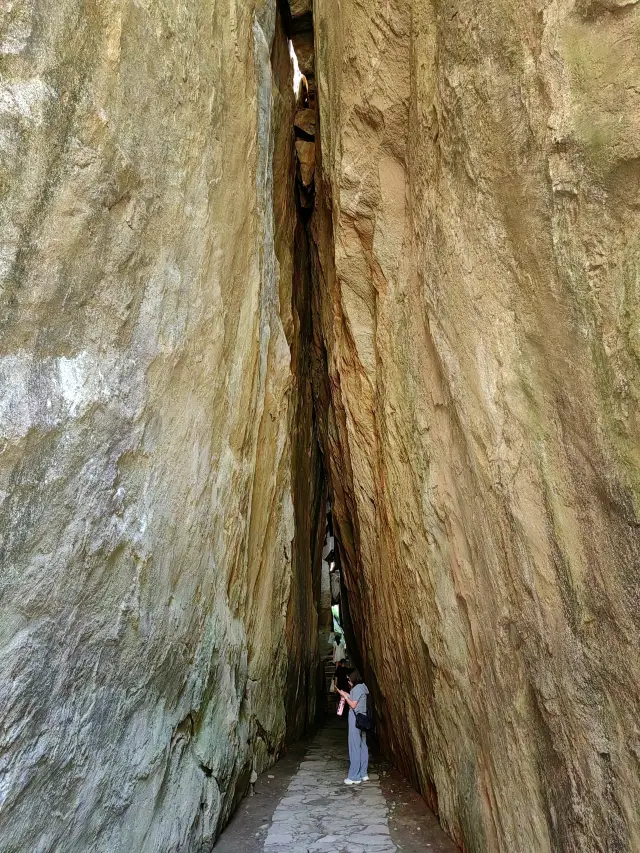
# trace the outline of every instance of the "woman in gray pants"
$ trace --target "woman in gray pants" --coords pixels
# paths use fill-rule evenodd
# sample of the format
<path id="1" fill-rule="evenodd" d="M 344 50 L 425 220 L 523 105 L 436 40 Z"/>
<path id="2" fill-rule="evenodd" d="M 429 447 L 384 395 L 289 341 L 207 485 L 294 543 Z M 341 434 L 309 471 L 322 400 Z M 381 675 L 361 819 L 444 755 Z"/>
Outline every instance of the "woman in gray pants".
<path id="1" fill-rule="evenodd" d="M 357 670 L 353 669 L 348 673 L 348 678 L 351 689 L 349 693 L 341 690 L 337 690 L 349 706 L 348 728 L 348 740 L 350 764 L 348 776 L 344 781 L 347 785 L 358 784 L 363 781 L 368 781 L 368 750 L 366 732 L 359 730 L 356 726 L 356 713 L 367 714 L 367 696 L 369 691 Z"/>

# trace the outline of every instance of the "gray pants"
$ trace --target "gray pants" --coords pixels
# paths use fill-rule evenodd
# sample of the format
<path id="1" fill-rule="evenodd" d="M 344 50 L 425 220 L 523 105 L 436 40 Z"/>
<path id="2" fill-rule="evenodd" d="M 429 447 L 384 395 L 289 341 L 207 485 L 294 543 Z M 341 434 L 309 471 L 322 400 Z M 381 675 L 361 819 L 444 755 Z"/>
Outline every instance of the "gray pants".
<path id="1" fill-rule="evenodd" d="M 366 735 L 366 733 L 356 728 L 354 711 L 350 709 L 348 717 L 349 730 L 348 733 L 348 740 L 350 764 L 348 778 L 354 781 L 359 780 L 368 775 L 368 762 L 369 756 Z"/>

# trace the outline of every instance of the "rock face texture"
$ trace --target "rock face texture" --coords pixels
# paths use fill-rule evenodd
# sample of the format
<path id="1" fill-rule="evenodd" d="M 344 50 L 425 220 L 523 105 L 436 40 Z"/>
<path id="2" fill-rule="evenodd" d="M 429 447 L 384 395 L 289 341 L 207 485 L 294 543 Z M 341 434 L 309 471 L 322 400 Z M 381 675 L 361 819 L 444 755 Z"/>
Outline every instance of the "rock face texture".
<path id="1" fill-rule="evenodd" d="M 248 785 L 314 719 L 318 681 L 318 609 L 328 470 L 332 511 L 348 603 L 344 628 L 357 642 L 374 693 L 382 745 L 430 801 L 448 832 L 467 853 L 636 853 L 640 848 L 640 413 L 640 4 L 631 0 L 348 0 L 85 0 L 10 0 L 0 7 L 0 760 L 1 853 L 204 853 Z M 295 103 L 286 32 L 293 39 L 307 83 L 303 101 Z"/>
<path id="2" fill-rule="evenodd" d="M 368 677 L 374 682 L 382 741 L 438 811 L 443 825 L 464 850 L 476 853 L 597 853 L 640 850 L 639 628 L 640 376 L 640 3 L 560 1 L 511 4 L 486 0 L 351 2 L 315 0 L 314 17 L 319 116 L 314 217 L 315 391 L 350 607 Z"/>
<path id="3" fill-rule="evenodd" d="M 317 653 L 316 591 L 324 528 L 324 495 L 311 406 L 311 379 L 303 331 L 310 333 L 309 299 L 294 278 L 295 176 L 292 74 L 286 40 L 273 2 L 213 3 L 203 0 L 106 0 L 102 2 L 14 0 L 0 8 L 0 182 L 2 230 L 0 249 L 0 506 L 0 846 L 4 853 L 47 851 L 110 853 L 208 850 L 254 769 L 259 773 L 314 718 Z"/>

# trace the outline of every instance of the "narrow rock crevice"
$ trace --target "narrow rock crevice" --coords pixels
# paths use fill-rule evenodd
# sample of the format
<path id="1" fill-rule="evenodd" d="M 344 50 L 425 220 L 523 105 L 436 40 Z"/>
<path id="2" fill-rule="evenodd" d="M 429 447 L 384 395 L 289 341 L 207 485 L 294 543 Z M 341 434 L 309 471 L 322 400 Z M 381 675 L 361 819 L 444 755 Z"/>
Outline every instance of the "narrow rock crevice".
<path id="1" fill-rule="evenodd" d="M 317 178 L 321 175 L 322 160 L 318 93 L 316 87 L 313 18 L 308 10 L 291 16 L 289 32 L 303 77 L 297 96 L 297 107 L 294 120 L 296 167 L 296 199 L 297 221 L 294 240 L 296 260 L 294 278 L 300 283 L 298 313 L 307 317 L 303 337 L 308 344 L 306 351 L 311 376 L 313 416 L 323 473 L 332 505 L 337 504 L 332 514 L 336 552 L 335 559 L 340 580 L 340 597 L 343 626 L 353 664 L 362 670 L 366 658 L 360 652 L 361 637 L 365 634 L 362 625 L 354 625 L 349 602 L 350 589 L 357 595 L 357 588 L 345 573 L 343 556 L 346 543 L 352 566 L 357 565 L 357 545 L 351 525 L 351 516 L 343 504 L 345 495 L 339 484 L 332 482 L 331 453 L 337 448 L 331 446 L 329 419 L 332 415 L 333 405 L 329 385 L 327 354 L 322 326 L 321 303 L 327 292 L 326 272 L 333 264 L 333 236 L 331 204 L 325 185 L 318 189 Z M 377 695 L 374 673 L 368 672 L 368 679 Z M 356 619 L 361 618 L 361 610 L 355 609 Z"/>
<path id="2" fill-rule="evenodd" d="M 313 46 L 313 18 L 308 10 L 291 16 L 289 32 L 303 78 L 298 91 L 294 121 L 297 219 L 294 238 L 295 253 L 294 276 L 294 291 L 297 316 L 305 320 L 300 326 L 312 396 L 311 404 L 314 428 L 314 440 L 318 446 L 322 476 L 332 503 L 341 493 L 331 482 L 330 450 L 328 442 L 327 420 L 331 407 L 328 385 L 327 355 L 321 328 L 320 303 L 325 283 L 320 272 L 323 263 L 329 262 L 332 256 L 329 247 L 332 237 L 330 206 L 326 197 L 317 197 L 317 177 L 320 173 L 321 159 L 319 128 L 319 106 L 315 74 L 315 56 Z M 351 541 L 348 519 L 340 512 L 341 520 L 334 530 L 337 551 L 335 558 L 340 579 L 340 596 L 343 625 L 353 664 L 362 668 L 363 658 L 359 650 L 359 634 L 354 627 L 348 602 L 349 588 L 345 578 L 341 556 L 344 541 Z M 319 242 L 323 245 L 324 261 L 321 257 Z M 322 693 L 326 689 L 321 677 Z"/>
<path id="3" fill-rule="evenodd" d="M 639 424 L 640 1 L 614 0 L 567 2 L 277 0 L 108 2 L 17 0 L 0 11 L 0 384 L 0 595 L 0 837 L 13 849 L 81 853 L 207 851 L 252 783 L 321 718 L 324 675 L 320 637 L 330 624 L 322 559 L 329 502 L 337 546 L 345 633 L 372 689 L 382 748 L 433 807 L 448 835 L 469 853 L 631 853 L 640 845 L 638 747 L 640 505 Z M 296 95 L 291 84 L 290 41 L 305 79 Z"/>

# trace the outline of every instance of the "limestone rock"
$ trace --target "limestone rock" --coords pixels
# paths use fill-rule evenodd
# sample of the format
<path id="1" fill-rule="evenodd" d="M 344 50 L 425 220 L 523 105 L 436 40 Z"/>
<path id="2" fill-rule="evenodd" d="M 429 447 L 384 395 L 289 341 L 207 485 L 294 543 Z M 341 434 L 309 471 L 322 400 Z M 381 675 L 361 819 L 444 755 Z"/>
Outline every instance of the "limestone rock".
<path id="1" fill-rule="evenodd" d="M 2 852 L 205 853 L 251 782 L 315 717 L 319 628 L 328 633 L 332 595 L 329 577 L 320 578 L 328 474 L 342 567 L 343 630 L 358 641 L 373 692 L 383 746 L 431 802 L 448 833 L 470 853 L 634 853 L 640 848 L 639 700 L 640 282 L 640 4 L 631 0 L 401 2 L 147 0 L 143 3 L 15 0 L 0 9 L 0 381 L 0 594 L 0 833 Z M 286 36 L 294 42 L 321 120 L 296 110 Z"/>
<path id="2" fill-rule="evenodd" d="M 419 786 L 454 839 L 473 853 L 630 853 L 640 848 L 638 748 L 639 691 L 640 317 L 638 290 L 640 275 L 640 109 L 640 6 L 612 3 L 497 4 L 491 1 L 348 3 L 315 0 L 316 62 L 320 123 L 314 217 L 315 388 L 351 614 L 374 692 L 384 747 Z"/>
<path id="3" fill-rule="evenodd" d="M 287 10 L 288 22 L 288 27 L 301 72 L 309 78 L 313 78 L 315 73 L 315 60 L 313 18 L 313 0 L 283 0 Z"/>
<path id="4" fill-rule="evenodd" d="M 297 139 L 295 143 L 296 152 L 300 168 L 301 179 L 304 186 L 309 187 L 313 182 L 315 167 L 315 143 L 313 142 Z"/>
<path id="5" fill-rule="evenodd" d="M 294 20 L 302 17 L 311 15 L 313 11 L 313 0 L 289 0 L 290 10 L 291 8 L 291 14 Z"/>
<path id="6" fill-rule="evenodd" d="M 294 123 L 294 127 L 302 132 L 307 136 L 312 138 L 315 137 L 316 121 L 316 111 L 312 109 L 301 109 L 296 112 Z M 315 150 L 314 152 L 314 162 L 315 160 Z"/>
<path id="7" fill-rule="evenodd" d="M 599 10 L 606 11 L 613 11 L 621 9 L 626 9 L 633 6 L 639 2 L 639 0 L 586 0 L 586 10 L 593 13 Z"/>
<path id="8" fill-rule="evenodd" d="M 298 310 L 301 284 L 294 285 L 295 171 L 291 68 L 274 1 L 219 5 L 206 0 L 84 3 L 79 0 L 23 0 L 0 10 L 3 73 L 0 85 L 0 307 L 2 399 L 0 403 L 0 592 L 0 847 L 7 853 L 42 850 L 84 853 L 207 851 L 251 778 L 314 718 L 318 625 L 313 593 L 322 542 L 315 543 L 325 499 L 311 413 L 311 391 Z"/>
<path id="9" fill-rule="evenodd" d="M 296 54 L 300 70 L 309 80 L 315 78 L 315 48 L 313 35 L 313 31 L 304 29 L 301 33 L 295 33 L 292 37 L 292 41 Z"/>

